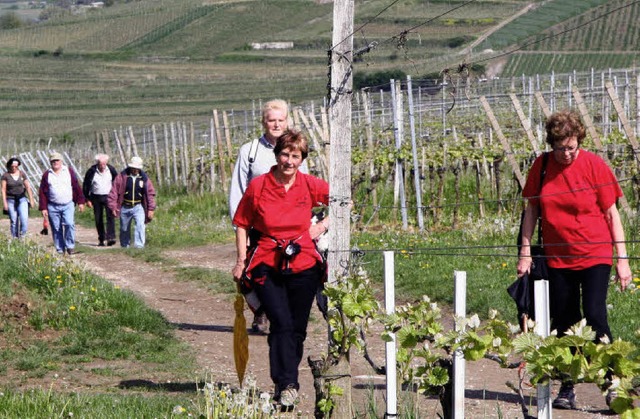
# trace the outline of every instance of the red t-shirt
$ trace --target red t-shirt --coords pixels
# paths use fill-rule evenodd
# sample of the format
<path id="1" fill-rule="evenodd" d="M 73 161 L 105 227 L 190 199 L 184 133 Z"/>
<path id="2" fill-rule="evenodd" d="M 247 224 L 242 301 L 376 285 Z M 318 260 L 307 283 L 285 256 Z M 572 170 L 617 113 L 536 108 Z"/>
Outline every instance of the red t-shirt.
<path id="1" fill-rule="evenodd" d="M 568 166 L 559 164 L 552 155 L 549 155 L 546 172 L 539 198 L 538 197 L 542 156 L 536 159 L 529 173 L 523 194 L 534 205 L 541 205 L 543 240 L 548 266 L 555 268 L 565 268 L 580 270 L 600 264 L 612 264 L 613 246 L 610 227 L 605 217 L 605 213 L 622 195 L 621 189 L 612 171 L 600 157 L 588 151 L 581 149 L 576 159 Z"/>
<path id="2" fill-rule="evenodd" d="M 294 182 L 287 192 L 274 176 L 275 165 L 269 173 L 254 178 L 250 183 L 239 204 L 233 220 L 234 225 L 248 230 L 253 227 L 262 234 L 252 255 L 247 255 L 250 259 L 246 270 L 249 275 L 251 270 L 262 263 L 276 269 L 281 269 L 283 264 L 281 247 L 286 245 L 290 240 L 301 246 L 301 251 L 290 260 L 288 267 L 292 273 L 297 273 L 312 267 L 323 260 L 309 234 L 312 208 L 321 205 L 328 205 L 329 186 L 326 181 L 298 171 Z M 253 278 L 260 283 L 263 278 Z"/>

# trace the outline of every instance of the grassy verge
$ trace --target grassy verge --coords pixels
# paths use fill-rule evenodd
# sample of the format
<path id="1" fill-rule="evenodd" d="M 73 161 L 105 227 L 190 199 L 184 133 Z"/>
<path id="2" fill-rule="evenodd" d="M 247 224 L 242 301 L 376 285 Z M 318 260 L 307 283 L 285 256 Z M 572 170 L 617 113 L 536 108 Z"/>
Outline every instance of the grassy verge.
<path id="1" fill-rule="evenodd" d="M 4 395 L 0 399 L 0 416 L 5 416 L 2 412 L 11 412 L 11 417 L 39 417 L 91 411 L 91 406 L 102 403 L 104 407 L 95 414 L 84 414 L 79 417 L 138 417 L 155 416 L 158 411 L 168 411 L 179 402 L 188 403 L 188 395 L 159 396 L 145 401 L 143 397 L 123 395 L 94 397 L 87 395 L 53 395 L 53 391 L 19 392 L 19 388 L 32 387 L 58 389 L 90 382 L 96 384 L 121 379 L 120 383 L 129 382 L 131 377 L 152 377 L 163 382 L 172 381 L 191 381 L 190 391 L 196 391 L 193 375 L 196 368 L 195 359 L 189 348 L 175 339 L 171 327 L 159 313 L 148 308 L 130 292 L 122 290 L 88 272 L 83 271 L 69 261 L 50 254 L 29 242 L 11 241 L 0 236 L 0 323 L 2 330 L 0 337 L 0 381 Z M 114 408 L 130 413 L 121 415 L 112 413 Z M 150 388 L 147 381 L 139 390 Z M 143 414 L 137 414 L 139 406 L 142 410 Z M 115 387 L 109 391 L 120 392 Z"/>

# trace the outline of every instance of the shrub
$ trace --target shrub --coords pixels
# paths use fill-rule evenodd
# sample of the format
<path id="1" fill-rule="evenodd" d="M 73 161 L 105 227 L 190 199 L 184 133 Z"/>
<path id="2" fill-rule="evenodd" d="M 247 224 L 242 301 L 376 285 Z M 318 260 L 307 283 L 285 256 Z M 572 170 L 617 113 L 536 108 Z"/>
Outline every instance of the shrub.
<path id="1" fill-rule="evenodd" d="M 15 12 L 10 12 L 0 16 L 0 29 L 15 29 L 20 27 L 24 25 L 24 22 L 20 18 Z"/>

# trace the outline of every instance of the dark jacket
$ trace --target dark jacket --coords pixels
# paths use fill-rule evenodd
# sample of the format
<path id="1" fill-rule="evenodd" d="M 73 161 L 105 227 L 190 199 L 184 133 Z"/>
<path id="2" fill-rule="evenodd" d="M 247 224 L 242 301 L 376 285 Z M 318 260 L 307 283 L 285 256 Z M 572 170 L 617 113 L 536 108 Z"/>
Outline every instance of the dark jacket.
<path id="1" fill-rule="evenodd" d="M 49 195 L 49 187 L 48 178 L 51 168 L 43 173 L 39 190 L 39 211 L 47 210 Z M 82 188 L 77 175 L 71 167 L 66 167 L 70 173 L 73 196 L 73 202 L 76 204 L 84 204 L 86 201 L 82 191 Z"/>
<path id="2" fill-rule="evenodd" d="M 91 187 L 93 179 L 97 171 L 98 164 L 95 164 L 89 168 L 86 173 L 84 178 L 83 187 L 83 192 L 86 199 L 90 200 L 92 195 L 91 191 Z M 118 174 L 115 168 L 111 165 L 107 164 L 107 169 L 111 172 L 112 180 L 112 185 L 115 180 Z"/>

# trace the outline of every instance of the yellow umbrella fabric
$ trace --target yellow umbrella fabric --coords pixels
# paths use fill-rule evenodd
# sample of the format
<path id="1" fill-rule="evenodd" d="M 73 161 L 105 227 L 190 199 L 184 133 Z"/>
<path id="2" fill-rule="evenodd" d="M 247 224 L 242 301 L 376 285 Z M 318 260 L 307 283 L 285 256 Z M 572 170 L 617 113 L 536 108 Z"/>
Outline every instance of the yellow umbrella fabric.
<path id="1" fill-rule="evenodd" d="M 245 317 L 244 316 L 244 298 L 238 286 L 235 303 L 234 302 L 235 314 L 233 340 L 233 347 L 236 370 L 240 386 L 242 387 L 249 356 L 249 341 Z"/>

